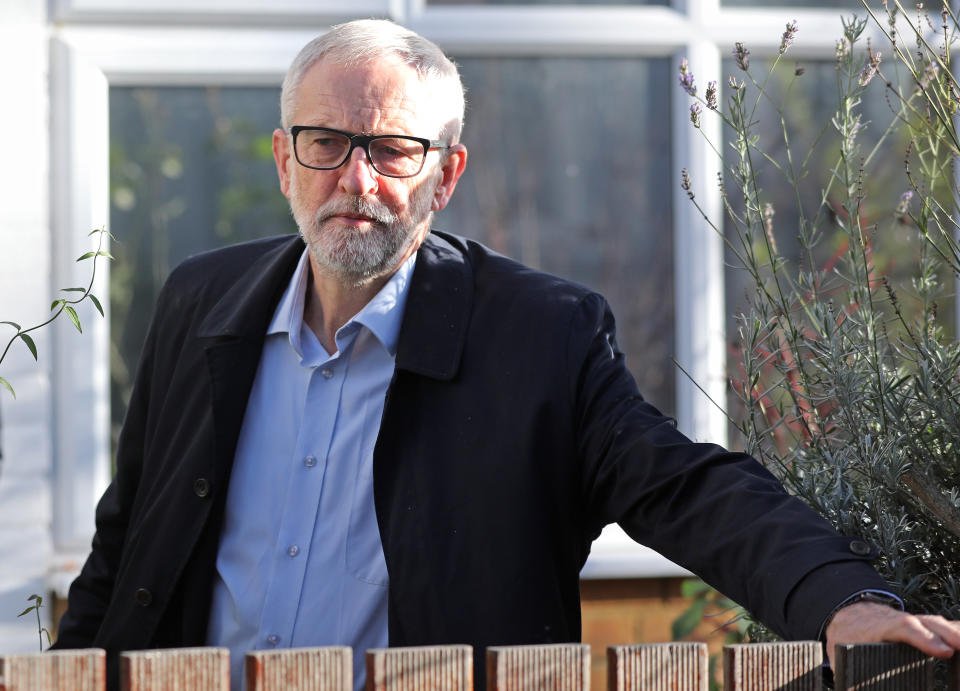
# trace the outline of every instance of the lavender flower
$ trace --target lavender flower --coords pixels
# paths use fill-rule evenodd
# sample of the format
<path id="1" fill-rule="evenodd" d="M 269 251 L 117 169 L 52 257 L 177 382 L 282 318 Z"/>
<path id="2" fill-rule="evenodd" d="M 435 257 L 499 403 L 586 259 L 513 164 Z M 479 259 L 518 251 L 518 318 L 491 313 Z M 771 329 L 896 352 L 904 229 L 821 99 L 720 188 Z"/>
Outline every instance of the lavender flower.
<path id="1" fill-rule="evenodd" d="M 847 133 L 845 141 L 847 150 L 851 150 L 853 149 L 856 137 L 863 128 L 863 127 L 859 114 L 856 120 L 852 125 Z"/>
<path id="2" fill-rule="evenodd" d="M 682 88 L 691 96 L 696 96 L 696 89 L 694 81 L 694 75 L 689 70 L 687 58 L 683 57 L 680 62 L 679 69 L 681 75 L 679 79 Z"/>
<path id="3" fill-rule="evenodd" d="M 926 89 L 932 82 L 936 81 L 939 71 L 939 65 L 933 61 L 929 61 L 924 68 L 923 74 L 920 80 L 920 85 L 921 89 Z"/>
<path id="4" fill-rule="evenodd" d="M 835 55 L 837 68 L 849 54 L 851 47 L 849 40 L 845 38 L 836 39 Z"/>
<path id="5" fill-rule="evenodd" d="M 738 81 L 732 75 L 728 77 L 728 87 L 734 90 L 739 90 L 743 88 L 745 84 L 743 81 Z"/>
<path id="6" fill-rule="evenodd" d="M 690 107 L 690 119 L 695 128 L 700 128 L 700 117 L 702 110 L 699 104 L 694 103 Z"/>
<path id="7" fill-rule="evenodd" d="M 795 66 L 795 70 L 794 72 L 795 76 L 802 76 L 805 72 L 805 67 L 798 63 Z"/>
<path id="8" fill-rule="evenodd" d="M 717 110 L 717 83 L 715 80 L 708 83 L 706 91 L 705 100 L 707 108 L 713 110 Z"/>
<path id="9" fill-rule="evenodd" d="M 684 167 L 681 172 L 682 181 L 681 185 L 682 189 L 686 192 L 688 197 L 692 200 L 696 197 L 691 189 L 692 185 L 688 170 Z"/>
<path id="10" fill-rule="evenodd" d="M 876 73 L 881 60 L 881 53 L 879 52 L 873 53 L 871 49 L 869 60 L 861 72 L 858 82 L 860 86 L 866 86 L 872 80 Z"/>
<path id="11" fill-rule="evenodd" d="M 790 46 L 794 43 L 796 34 L 798 30 L 798 25 L 796 20 L 787 23 L 784 33 L 782 35 L 778 54 L 783 55 Z"/>
<path id="12" fill-rule="evenodd" d="M 736 42 L 732 54 L 738 67 L 743 71 L 747 71 L 749 67 L 749 59 L 750 51 L 746 48 L 742 42 Z"/>
<path id="13" fill-rule="evenodd" d="M 895 216 L 900 223 L 907 223 L 910 219 L 910 207 L 914 193 L 911 189 L 901 194 L 898 206 L 896 207 Z"/>

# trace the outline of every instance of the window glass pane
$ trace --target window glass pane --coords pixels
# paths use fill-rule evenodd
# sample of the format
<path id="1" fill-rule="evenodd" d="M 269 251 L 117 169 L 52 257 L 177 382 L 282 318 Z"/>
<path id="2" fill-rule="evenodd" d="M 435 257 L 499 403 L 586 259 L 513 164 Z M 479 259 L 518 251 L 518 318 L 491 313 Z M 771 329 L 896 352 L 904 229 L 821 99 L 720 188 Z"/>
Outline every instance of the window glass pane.
<path id="1" fill-rule="evenodd" d="M 666 412 L 674 413 L 673 282 L 669 99 L 650 97 L 670 89 L 668 60 L 592 58 L 458 58 L 467 89 L 468 107 L 463 139 L 469 150 L 468 168 L 447 210 L 437 219 L 438 228 L 476 238 L 498 251 L 543 270 L 579 281 L 606 295 L 618 320 L 618 341 L 645 396 Z M 609 84 L 630 85 L 612 90 Z"/>
<path id="2" fill-rule="evenodd" d="M 427 0 L 427 4 L 433 6 L 478 5 L 570 5 L 591 6 L 598 5 L 614 6 L 635 5 L 667 5 L 669 0 Z"/>
<path id="3" fill-rule="evenodd" d="M 111 230 L 118 240 L 111 249 L 116 259 L 111 265 L 111 343 L 112 421 L 115 434 L 122 421 L 140 351 L 159 289 L 173 266 L 196 252 L 256 237 L 296 231 L 285 198 L 280 194 L 271 149 L 272 132 L 279 122 L 279 88 L 142 88 L 112 87 L 110 93 Z"/>
<path id="4" fill-rule="evenodd" d="M 835 8 L 857 10 L 862 10 L 863 4 L 858 0 L 720 0 L 725 7 L 776 7 L 825 8 Z M 790 18 L 785 17 L 785 22 Z"/>

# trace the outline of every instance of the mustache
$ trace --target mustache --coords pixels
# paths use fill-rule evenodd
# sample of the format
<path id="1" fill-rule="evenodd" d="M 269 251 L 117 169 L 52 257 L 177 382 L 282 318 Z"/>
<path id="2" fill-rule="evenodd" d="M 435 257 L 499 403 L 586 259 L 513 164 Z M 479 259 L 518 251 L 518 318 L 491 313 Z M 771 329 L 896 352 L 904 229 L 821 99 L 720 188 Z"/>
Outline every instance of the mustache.
<path id="1" fill-rule="evenodd" d="M 349 197 L 329 201 L 318 208 L 315 217 L 315 223 L 321 223 L 335 216 L 346 214 L 354 214 L 363 216 L 383 225 L 391 225 L 398 221 L 397 215 L 390 211 L 388 207 L 380 202 L 361 197 Z"/>

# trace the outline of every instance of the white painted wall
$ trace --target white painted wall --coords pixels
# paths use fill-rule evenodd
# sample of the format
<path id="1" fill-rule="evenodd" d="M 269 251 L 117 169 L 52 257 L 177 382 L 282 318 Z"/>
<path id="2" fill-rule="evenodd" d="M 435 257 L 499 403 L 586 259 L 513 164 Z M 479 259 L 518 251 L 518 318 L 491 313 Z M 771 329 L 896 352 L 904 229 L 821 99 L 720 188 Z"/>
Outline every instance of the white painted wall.
<path id="1" fill-rule="evenodd" d="M 0 110 L 0 130 L 3 134 L 3 155 L 0 167 L 0 320 L 12 320 L 26 327 L 47 318 L 50 299 L 50 251 L 48 177 L 47 29 L 44 3 L 33 0 L 4 0 L 0 5 L 0 69 L 3 106 Z M 52 461 L 50 376 L 52 363 L 51 334 L 40 331 L 35 338 L 41 357 L 38 365 L 22 343 L 15 343 L 0 368 L 0 374 L 16 388 L 17 399 L 0 389 L 0 447 L 4 456 L 0 466 L 0 652 L 33 652 L 39 648 L 35 619 L 15 617 L 28 605 L 26 597 L 35 592 L 45 595 L 47 571 L 52 555 L 50 482 Z M 0 325 L 0 349 L 13 331 Z"/>

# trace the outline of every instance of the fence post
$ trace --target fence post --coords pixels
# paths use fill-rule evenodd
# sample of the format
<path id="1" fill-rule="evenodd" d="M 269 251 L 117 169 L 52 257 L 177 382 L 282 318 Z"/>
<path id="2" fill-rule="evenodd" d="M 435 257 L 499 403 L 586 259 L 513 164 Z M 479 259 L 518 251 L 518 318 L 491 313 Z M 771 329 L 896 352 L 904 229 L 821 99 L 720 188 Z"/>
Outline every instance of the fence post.
<path id="1" fill-rule="evenodd" d="M 815 641 L 758 643 L 727 645 L 723 649 L 724 681 L 724 691 L 761 691 L 769 689 L 788 689 L 792 691 L 822 691 L 822 645 Z"/>
<path id="2" fill-rule="evenodd" d="M 708 691 L 708 649 L 706 643 L 684 642 L 668 643 L 646 644 L 623 646 L 611 646 L 607 648 L 608 691 Z"/>
<path id="3" fill-rule="evenodd" d="M 158 691 L 172 689 L 180 691 L 230 691 L 229 650 L 225 648 L 205 647 L 145 650 L 124 652 L 120 654 L 120 691 Z"/>
<path id="4" fill-rule="evenodd" d="M 265 651 L 253 651 L 245 653 L 245 674 L 247 691 L 286 691 L 292 689 L 299 691 L 351 691 L 353 687 L 352 649 L 348 646 L 286 649 Z"/>
<path id="5" fill-rule="evenodd" d="M 553 691 L 590 691 L 590 646 L 585 644 L 553 644 L 549 645 L 536 645 L 489 647 L 486 653 L 487 681 L 487 691 L 524 691 L 549 688 Z"/>
<path id="6" fill-rule="evenodd" d="M 44 653 L 0 656 L 0 691 L 103 691 L 105 687 L 106 672 L 105 651 L 101 649 L 89 649 L 48 651 Z"/>
<path id="7" fill-rule="evenodd" d="M 934 687 L 934 659 L 905 644 L 878 643 L 874 644 L 841 644 L 836 646 L 834 658 L 835 666 L 835 691 L 932 691 Z"/>
<path id="8" fill-rule="evenodd" d="M 447 645 L 443 646 L 402 647 L 366 650 L 366 691 L 473 691 L 473 648 L 468 645 Z"/>

